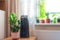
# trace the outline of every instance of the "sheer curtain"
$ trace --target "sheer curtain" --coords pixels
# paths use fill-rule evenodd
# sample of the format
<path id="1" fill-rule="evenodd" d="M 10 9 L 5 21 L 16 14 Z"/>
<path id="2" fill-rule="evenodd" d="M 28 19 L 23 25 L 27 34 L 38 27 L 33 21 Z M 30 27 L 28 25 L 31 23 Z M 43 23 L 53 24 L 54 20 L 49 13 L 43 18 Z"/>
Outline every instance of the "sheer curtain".
<path id="1" fill-rule="evenodd" d="M 36 7 L 35 3 L 36 5 L 36 0 L 20 0 L 19 3 L 19 11 L 20 15 L 28 15 L 28 17 L 30 25 L 33 25 L 35 22 L 35 17 L 37 12 Z"/>

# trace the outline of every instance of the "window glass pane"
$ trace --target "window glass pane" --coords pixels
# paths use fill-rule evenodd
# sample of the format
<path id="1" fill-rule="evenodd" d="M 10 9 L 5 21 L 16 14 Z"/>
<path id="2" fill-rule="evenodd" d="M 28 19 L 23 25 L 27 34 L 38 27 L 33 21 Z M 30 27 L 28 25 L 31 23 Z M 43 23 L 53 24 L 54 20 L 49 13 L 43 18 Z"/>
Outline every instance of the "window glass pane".
<path id="1" fill-rule="evenodd" d="M 60 5 L 59 7 L 60 3 L 60 0 L 46 0 L 46 12 L 60 12 Z"/>
<path id="2" fill-rule="evenodd" d="M 60 5 L 59 7 L 60 3 L 60 0 L 48 0 L 44 1 L 46 2 L 45 8 L 46 6 L 46 12 L 49 12 L 49 17 L 52 21 L 53 20 L 55 16 L 57 19 L 60 15 L 59 12 L 60 14 Z M 57 15 L 52 17 L 52 15 L 53 15 L 55 14 Z"/>

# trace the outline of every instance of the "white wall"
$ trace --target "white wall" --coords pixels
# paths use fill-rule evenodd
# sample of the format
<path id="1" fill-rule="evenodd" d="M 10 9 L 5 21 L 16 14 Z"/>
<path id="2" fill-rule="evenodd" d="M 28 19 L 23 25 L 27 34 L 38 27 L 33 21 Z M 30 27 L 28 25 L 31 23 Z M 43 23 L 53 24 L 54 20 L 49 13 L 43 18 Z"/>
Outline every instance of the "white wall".
<path id="1" fill-rule="evenodd" d="M 0 40 L 2 40 L 4 37 L 5 31 L 3 30 L 5 30 L 4 26 L 5 28 L 5 12 L 1 10 L 0 11 Z"/>
<path id="2" fill-rule="evenodd" d="M 38 40 L 60 40 L 60 30 L 35 30 L 35 33 L 34 33 L 37 37 Z"/>

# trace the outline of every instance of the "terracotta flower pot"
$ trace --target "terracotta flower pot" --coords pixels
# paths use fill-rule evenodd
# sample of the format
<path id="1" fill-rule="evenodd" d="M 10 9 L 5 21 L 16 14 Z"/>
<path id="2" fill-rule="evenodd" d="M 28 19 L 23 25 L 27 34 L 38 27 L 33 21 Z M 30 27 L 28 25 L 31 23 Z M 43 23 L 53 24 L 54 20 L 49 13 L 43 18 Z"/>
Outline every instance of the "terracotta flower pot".
<path id="1" fill-rule="evenodd" d="M 45 23 L 45 20 L 40 20 L 41 23 Z"/>
<path id="2" fill-rule="evenodd" d="M 46 23 L 50 23 L 50 19 L 46 19 Z"/>
<path id="3" fill-rule="evenodd" d="M 11 32 L 11 38 L 14 39 L 18 39 L 19 37 L 19 32 Z"/>

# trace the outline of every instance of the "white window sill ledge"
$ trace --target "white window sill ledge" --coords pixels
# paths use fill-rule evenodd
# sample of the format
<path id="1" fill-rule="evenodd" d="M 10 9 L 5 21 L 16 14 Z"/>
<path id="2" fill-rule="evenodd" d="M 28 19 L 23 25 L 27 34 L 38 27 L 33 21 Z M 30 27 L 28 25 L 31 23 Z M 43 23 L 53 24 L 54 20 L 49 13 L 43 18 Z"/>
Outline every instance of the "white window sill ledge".
<path id="1" fill-rule="evenodd" d="M 60 23 L 35 23 L 36 26 L 41 25 L 60 25 Z"/>

